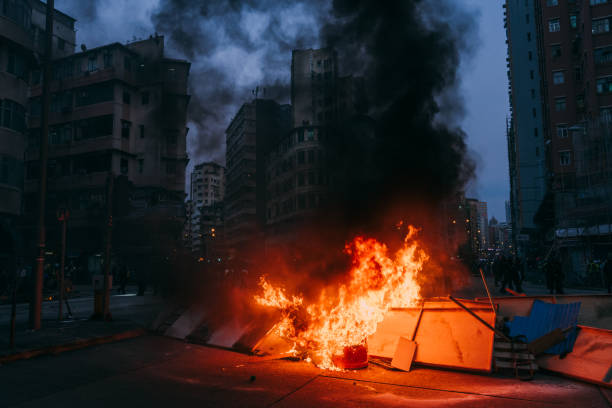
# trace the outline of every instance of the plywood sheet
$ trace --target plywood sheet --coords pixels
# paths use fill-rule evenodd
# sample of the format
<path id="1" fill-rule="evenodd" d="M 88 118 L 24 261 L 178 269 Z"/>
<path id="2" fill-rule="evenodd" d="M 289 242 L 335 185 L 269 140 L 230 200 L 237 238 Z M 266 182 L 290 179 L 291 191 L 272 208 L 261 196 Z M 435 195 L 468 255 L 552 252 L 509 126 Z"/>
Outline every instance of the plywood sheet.
<path id="1" fill-rule="evenodd" d="M 540 367 L 569 377 L 578 379 L 610 388 L 612 388 L 612 331 L 582 326 L 579 326 L 580 330 L 576 339 L 573 350 L 563 358 L 556 355 L 544 355 L 535 359 Z"/>
<path id="2" fill-rule="evenodd" d="M 417 347 L 415 362 L 425 365 L 489 372 L 491 368 L 494 333 L 471 315 L 449 301 L 432 304 L 426 303 L 416 335 L 415 340 Z M 394 309 L 388 312 L 384 319 L 377 328 L 376 333 L 368 338 L 369 354 L 381 357 L 392 358 L 396 349 L 400 336 L 409 338 L 413 332 L 419 312 L 418 308 Z M 495 315 L 489 306 L 466 302 L 468 307 L 486 322 L 494 326 L 495 322 Z"/>

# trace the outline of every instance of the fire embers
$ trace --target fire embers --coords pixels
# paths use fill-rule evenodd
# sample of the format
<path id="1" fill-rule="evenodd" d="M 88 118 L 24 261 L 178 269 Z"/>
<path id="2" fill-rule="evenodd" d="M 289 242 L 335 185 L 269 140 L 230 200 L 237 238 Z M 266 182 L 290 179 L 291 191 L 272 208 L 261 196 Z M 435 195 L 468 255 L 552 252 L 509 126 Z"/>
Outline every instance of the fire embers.
<path id="1" fill-rule="evenodd" d="M 356 353 L 360 355 L 358 360 L 363 360 L 363 353 L 367 356 L 366 339 L 375 332 L 377 326 L 383 319 L 386 312 L 392 307 L 407 307 L 415 305 L 419 297 L 419 286 L 415 278 L 428 257 L 415 240 L 415 230 L 411 228 L 400 249 L 394 254 L 390 255 L 386 245 L 371 238 L 357 237 L 345 247 L 345 252 L 352 257 L 352 264 L 346 283 L 333 287 L 324 288 L 316 301 L 306 304 L 302 296 L 292 296 L 290 300 L 282 288 L 272 286 L 263 276 L 260 281 L 263 294 L 254 298 L 259 304 L 280 309 L 282 318 L 274 328 L 276 334 L 295 344 L 294 350 L 296 355 L 309 360 L 321 368 L 330 369 L 351 368 L 347 365 L 337 363 L 343 360 L 339 356 Z"/>

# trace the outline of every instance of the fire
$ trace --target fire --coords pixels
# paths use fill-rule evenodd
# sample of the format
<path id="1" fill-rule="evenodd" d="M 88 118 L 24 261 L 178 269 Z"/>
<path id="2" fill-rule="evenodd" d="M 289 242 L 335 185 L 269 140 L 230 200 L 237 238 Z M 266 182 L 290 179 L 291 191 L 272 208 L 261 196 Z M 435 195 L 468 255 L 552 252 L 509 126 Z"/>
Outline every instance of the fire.
<path id="1" fill-rule="evenodd" d="M 293 342 L 321 367 L 328 369 L 336 369 L 332 357 L 343 354 L 344 348 L 364 344 L 368 336 L 372 335 L 388 310 L 392 307 L 403 307 L 414 306 L 420 298 L 419 293 L 420 288 L 416 280 L 417 273 L 421 270 L 427 256 L 414 239 L 416 230 L 411 227 L 400 249 L 391 256 L 386 245 L 371 238 L 357 237 L 350 243 L 345 246 L 345 252 L 353 258 L 348 282 L 336 288 L 328 288 L 321 291 L 317 302 L 305 306 L 303 296 L 293 296 L 289 299 L 282 288 L 275 288 L 262 277 L 259 283 L 263 290 L 263 294 L 254 298 L 259 304 L 279 309 L 282 313 L 282 319 L 275 327 L 276 334 Z"/>

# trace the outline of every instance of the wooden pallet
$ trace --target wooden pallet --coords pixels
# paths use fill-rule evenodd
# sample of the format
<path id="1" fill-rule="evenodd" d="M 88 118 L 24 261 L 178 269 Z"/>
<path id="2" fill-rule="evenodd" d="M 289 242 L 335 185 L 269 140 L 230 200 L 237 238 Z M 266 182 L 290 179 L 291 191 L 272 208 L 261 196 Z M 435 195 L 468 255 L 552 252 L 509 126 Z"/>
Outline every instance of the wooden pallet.
<path id="1" fill-rule="evenodd" d="M 538 367 L 535 361 L 535 357 L 528 349 L 526 343 L 510 342 L 505 338 L 495 335 L 493 356 L 494 364 L 494 370 L 497 372 L 501 370 L 512 370 L 516 378 L 524 380 L 529 380 L 533 378 L 534 374 Z M 500 328 L 503 327 L 503 321 L 498 321 L 496 325 Z"/>

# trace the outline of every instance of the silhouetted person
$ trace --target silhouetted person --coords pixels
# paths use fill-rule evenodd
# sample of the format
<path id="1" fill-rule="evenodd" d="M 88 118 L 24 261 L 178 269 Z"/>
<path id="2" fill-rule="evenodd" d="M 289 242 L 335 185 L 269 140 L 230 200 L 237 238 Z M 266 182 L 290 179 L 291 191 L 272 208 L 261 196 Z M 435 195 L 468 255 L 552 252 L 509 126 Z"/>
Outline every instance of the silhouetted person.
<path id="1" fill-rule="evenodd" d="M 522 285 L 523 276 L 522 269 L 522 265 L 518 258 L 519 257 L 514 257 L 514 258 L 511 264 L 511 278 L 513 282 L 517 292 L 521 293 L 523 292 Z"/>
<path id="2" fill-rule="evenodd" d="M 608 254 L 607 259 L 603 270 L 604 274 L 604 278 L 608 293 L 612 293 L 612 252 L 611 252 L 609 253 Z"/>
<path id="3" fill-rule="evenodd" d="M 118 280 L 119 286 L 119 290 L 118 290 L 120 294 L 125 294 L 126 292 L 126 287 L 128 280 L 129 274 L 127 266 L 123 263 L 119 268 Z"/>
<path id="4" fill-rule="evenodd" d="M 495 284 L 496 288 L 498 286 L 502 283 L 503 279 L 503 257 L 501 256 L 497 256 L 494 261 L 492 266 Z"/>
<path id="5" fill-rule="evenodd" d="M 514 290 L 514 282 L 515 280 L 513 274 L 513 263 L 512 259 L 508 256 L 504 256 L 502 259 L 501 268 L 502 268 L 503 280 L 502 285 L 500 290 L 501 294 L 506 292 L 506 287 L 510 288 L 510 289 Z"/>
<path id="6" fill-rule="evenodd" d="M 558 254 L 555 253 L 550 256 L 547 262 L 546 267 L 546 276 L 548 289 L 551 294 L 555 293 L 560 294 L 564 294 L 563 287 L 563 275 L 561 263 L 560 263 Z"/>

